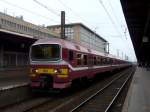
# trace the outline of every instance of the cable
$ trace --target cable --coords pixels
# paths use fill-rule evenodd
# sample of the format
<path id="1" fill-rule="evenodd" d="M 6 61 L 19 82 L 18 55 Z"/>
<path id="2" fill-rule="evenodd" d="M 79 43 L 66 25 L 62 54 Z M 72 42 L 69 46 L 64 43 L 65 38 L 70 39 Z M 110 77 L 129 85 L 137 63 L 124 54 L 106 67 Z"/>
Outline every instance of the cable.
<path id="1" fill-rule="evenodd" d="M 51 8 L 48 7 L 42 3 L 36 0 L 32 0 L 35 2 L 49 11 L 54 14 L 60 17 L 61 15 L 55 11 Z"/>
<path id="2" fill-rule="evenodd" d="M 120 35 L 121 37 L 123 37 L 119 30 L 118 29 L 117 25 L 116 24 L 113 20 L 111 16 L 107 10 L 105 6 L 102 1 L 103 0 L 99 0 L 100 3 L 103 7 L 109 18 L 111 22 L 116 30 Z M 120 38 L 122 39 L 124 38 L 122 38 Z M 113 8 L 112 9 L 113 11 Z M 126 40 L 126 37 L 125 38 Z M 123 40 L 123 41 L 124 41 L 125 40 Z M 125 45 L 126 47 L 126 44 Z"/>
<path id="3" fill-rule="evenodd" d="M 61 0 L 58 0 L 59 3 L 63 5 L 63 6 L 67 8 L 73 13 L 74 13 L 75 16 L 79 18 L 84 22 L 87 23 L 89 23 L 90 26 L 94 28 L 96 26 L 93 26 L 90 22 L 85 20 L 82 16 L 73 10 L 68 6 Z"/>
<path id="4" fill-rule="evenodd" d="M 119 30 L 117 30 L 117 27 L 111 16 L 107 10 L 105 6 L 102 1 L 103 0 L 99 0 L 99 2 L 102 6 L 104 9 L 106 13 L 109 18 L 109 19 L 116 30 L 119 34 L 121 34 Z"/>
<path id="5" fill-rule="evenodd" d="M 61 16 L 61 15 L 51 8 L 48 7 L 42 3 L 36 0 L 32 0 L 35 2 L 49 11 L 55 15 L 59 17 Z M 69 24 L 69 20 L 67 19 L 65 20 L 68 21 Z"/>
<path id="6" fill-rule="evenodd" d="M 57 0 L 61 5 L 68 9 L 73 13 L 75 14 L 73 15 L 75 15 L 79 18 L 85 21 L 81 16 L 77 13 L 64 3 L 60 0 Z"/>
<path id="7" fill-rule="evenodd" d="M 35 14 L 34 15 L 42 17 L 48 20 L 50 20 L 54 22 L 58 22 L 50 18 L 37 13 L 29 10 L 21 7 L 15 4 L 13 4 L 5 0 L 2 0 L 0 1 L 9 5 L 23 10 L 31 14 Z"/>
<path id="8" fill-rule="evenodd" d="M 102 6 L 104 9 L 107 15 L 108 16 L 110 21 L 111 21 L 112 24 L 118 33 L 121 35 L 122 35 L 119 30 L 117 29 L 117 27 L 111 16 L 107 10 L 105 6 L 103 3 L 102 0 L 98 0 L 99 2 Z M 125 48 L 127 48 L 127 45 L 124 42 Z M 123 42 L 124 41 L 123 38 L 121 38 Z M 122 37 L 122 36 L 121 37 Z"/>
<path id="9" fill-rule="evenodd" d="M 108 0 L 108 2 L 112 11 L 115 18 L 118 22 L 117 23 L 119 27 L 121 25 L 118 24 L 119 20 L 116 14 L 117 13 L 113 13 L 115 12 L 113 7 L 112 6 L 111 2 Z M 122 29 L 125 37 L 127 41 L 126 32 L 127 34 L 127 28 L 123 29 Z"/>

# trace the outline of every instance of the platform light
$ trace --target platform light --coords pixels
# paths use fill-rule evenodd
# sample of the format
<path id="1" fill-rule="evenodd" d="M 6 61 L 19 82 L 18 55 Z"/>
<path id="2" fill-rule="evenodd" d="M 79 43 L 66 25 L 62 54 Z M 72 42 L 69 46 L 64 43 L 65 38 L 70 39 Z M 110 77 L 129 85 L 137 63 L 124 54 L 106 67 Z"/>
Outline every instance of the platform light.
<path id="1" fill-rule="evenodd" d="M 148 36 L 143 36 L 142 41 L 144 43 L 150 42 L 149 41 L 149 40 Z"/>

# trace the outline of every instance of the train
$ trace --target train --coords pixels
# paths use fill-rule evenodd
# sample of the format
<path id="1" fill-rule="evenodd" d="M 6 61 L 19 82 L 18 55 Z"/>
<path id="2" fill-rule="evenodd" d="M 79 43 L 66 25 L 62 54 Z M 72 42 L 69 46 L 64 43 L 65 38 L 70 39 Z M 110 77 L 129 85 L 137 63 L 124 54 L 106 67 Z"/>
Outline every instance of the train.
<path id="1" fill-rule="evenodd" d="M 90 79 L 94 78 L 96 74 L 99 74 L 103 72 L 111 71 L 123 68 L 128 67 L 132 64 L 127 61 L 119 59 L 117 59 L 106 53 L 102 53 L 92 49 L 90 49 L 76 43 L 70 42 L 70 41 L 58 38 L 49 38 L 45 39 L 40 39 L 31 45 L 29 54 L 30 62 L 30 76 L 29 74 L 31 81 L 30 86 L 34 89 L 47 89 L 45 90 L 58 89 L 60 90 L 71 87 L 72 84 L 74 80 L 79 79 Z"/>

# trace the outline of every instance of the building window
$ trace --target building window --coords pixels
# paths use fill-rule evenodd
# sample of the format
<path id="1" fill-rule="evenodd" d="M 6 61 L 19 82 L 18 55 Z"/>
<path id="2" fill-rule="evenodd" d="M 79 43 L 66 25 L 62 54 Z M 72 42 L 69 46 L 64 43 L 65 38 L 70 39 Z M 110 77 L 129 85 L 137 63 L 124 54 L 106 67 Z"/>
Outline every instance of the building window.
<path id="1" fill-rule="evenodd" d="M 67 39 L 73 39 L 74 33 L 74 31 L 72 27 L 68 27 L 66 28 L 65 29 L 65 36 L 69 38 Z"/>

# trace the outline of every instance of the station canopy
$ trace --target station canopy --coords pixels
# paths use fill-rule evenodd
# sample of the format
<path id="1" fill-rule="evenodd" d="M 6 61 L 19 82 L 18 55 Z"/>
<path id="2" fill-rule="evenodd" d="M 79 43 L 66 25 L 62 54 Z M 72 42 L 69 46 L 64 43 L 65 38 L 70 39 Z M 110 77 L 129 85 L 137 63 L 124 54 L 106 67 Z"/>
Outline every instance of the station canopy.
<path id="1" fill-rule="evenodd" d="M 135 51 L 138 62 L 145 63 L 150 63 L 150 0 L 120 0 L 124 14 L 127 24 L 131 38 Z"/>

